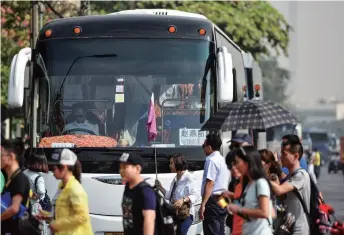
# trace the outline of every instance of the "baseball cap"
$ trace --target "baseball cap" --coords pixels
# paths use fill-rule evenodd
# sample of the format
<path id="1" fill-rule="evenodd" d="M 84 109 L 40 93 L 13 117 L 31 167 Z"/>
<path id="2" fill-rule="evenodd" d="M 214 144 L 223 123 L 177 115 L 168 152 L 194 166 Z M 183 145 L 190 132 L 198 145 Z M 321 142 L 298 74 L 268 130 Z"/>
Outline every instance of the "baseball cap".
<path id="1" fill-rule="evenodd" d="M 48 163 L 52 165 L 61 165 L 74 166 L 77 160 L 77 157 L 75 153 L 68 149 L 64 149 L 62 150 L 56 150 L 52 153 L 51 158 L 51 159 Z"/>
<path id="2" fill-rule="evenodd" d="M 137 154 L 133 153 L 123 153 L 121 156 L 119 161 L 122 163 L 133 165 L 140 165 L 142 168 L 144 164 L 144 162 L 141 156 Z"/>
<path id="3" fill-rule="evenodd" d="M 252 139 L 251 136 L 245 133 L 237 133 L 229 142 L 228 140 L 228 144 L 230 142 L 242 143 L 246 142 L 250 144 L 250 145 L 254 144 L 252 143 Z"/>

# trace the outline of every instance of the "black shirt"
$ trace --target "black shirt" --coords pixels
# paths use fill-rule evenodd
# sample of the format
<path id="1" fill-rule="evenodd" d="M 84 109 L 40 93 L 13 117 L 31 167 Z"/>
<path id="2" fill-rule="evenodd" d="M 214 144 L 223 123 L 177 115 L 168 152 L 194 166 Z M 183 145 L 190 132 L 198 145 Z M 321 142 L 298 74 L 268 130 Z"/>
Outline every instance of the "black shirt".
<path id="1" fill-rule="evenodd" d="M 24 173 L 20 171 L 11 181 L 8 187 L 4 186 L 3 194 L 7 192 L 9 192 L 12 198 L 16 195 L 20 194 L 23 198 L 22 203 L 25 207 L 29 197 L 30 187 L 29 179 L 27 177 Z M 1 234 L 10 233 L 14 235 L 18 234 L 18 219 L 8 218 L 10 219 L 5 220 L 1 222 Z"/>
<path id="2" fill-rule="evenodd" d="M 145 187 L 140 187 L 141 184 L 145 184 L 145 182 L 142 182 L 130 190 L 128 182 L 126 185 L 122 201 L 123 221 L 124 235 L 143 235 L 143 225 L 144 219 L 143 214 L 143 210 L 156 210 L 157 203 L 156 202 L 156 195 L 152 188 L 147 186 Z"/>

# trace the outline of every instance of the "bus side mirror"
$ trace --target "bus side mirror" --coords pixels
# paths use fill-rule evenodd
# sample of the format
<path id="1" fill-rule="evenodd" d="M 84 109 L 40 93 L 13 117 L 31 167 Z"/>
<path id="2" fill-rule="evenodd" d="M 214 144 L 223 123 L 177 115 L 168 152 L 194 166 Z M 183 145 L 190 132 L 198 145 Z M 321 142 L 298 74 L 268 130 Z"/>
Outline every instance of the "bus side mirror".
<path id="1" fill-rule="evenodd" d="M 23 105 L 24 92 L 25 80 L 25 74 L 26 67 L 28 62 L 31 61 L 31 48 L 22 48 L 17 55 L 15 55 L 11 63 L 10 74 L 8 88 L 8 103 L 9 107 L 15 108 L 22 107 Z"/>
<path id="2" fill-rule="evenodd" d="M 217 70 L 218 74 L 217 79 L 218 77 L 217 88 L 218 92 L 217 95 L 217 99 L 219 103 L 229 103 L 233 101 L 234 88 L 233 84 L 233 72 L 232 57 L 230 53 L 228 52 L 226 47 L 220 47 L 216 56 L 217 62 Z"/>

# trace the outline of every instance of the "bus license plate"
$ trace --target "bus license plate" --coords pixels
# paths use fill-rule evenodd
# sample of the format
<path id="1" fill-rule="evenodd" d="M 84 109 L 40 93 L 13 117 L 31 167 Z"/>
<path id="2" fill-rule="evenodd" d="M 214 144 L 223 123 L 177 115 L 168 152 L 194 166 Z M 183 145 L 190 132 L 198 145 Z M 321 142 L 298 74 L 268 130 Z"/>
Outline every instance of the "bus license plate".
<path id="1" fill-rule="evenodd" d="M 105 232 L 105 234 L 103 235 L 122 235 L 125 233 L 121 232 Z"/>

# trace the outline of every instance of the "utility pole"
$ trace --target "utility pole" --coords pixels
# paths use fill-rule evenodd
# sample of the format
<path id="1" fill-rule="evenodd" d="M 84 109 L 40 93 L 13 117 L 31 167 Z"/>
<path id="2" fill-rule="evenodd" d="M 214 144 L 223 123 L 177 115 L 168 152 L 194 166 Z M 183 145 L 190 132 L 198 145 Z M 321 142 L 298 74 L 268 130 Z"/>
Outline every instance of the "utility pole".
<path id="1" fill-rule="evenodd" d="M 37 2 L 39 15 L 39 27 L 38 32 L 43 26 L 43 16 L 45 15 L 43 15 L 45 7 L 44 5 L 39 2 Z"/>
<path id="2" fill-rule="evenodd" d="M 33 49 L 35 46 L 36 41 L 38 36 L 39 28 L 39 2 L 35 1 L 31 1 L 31 37 L 31 48 Z"/>

